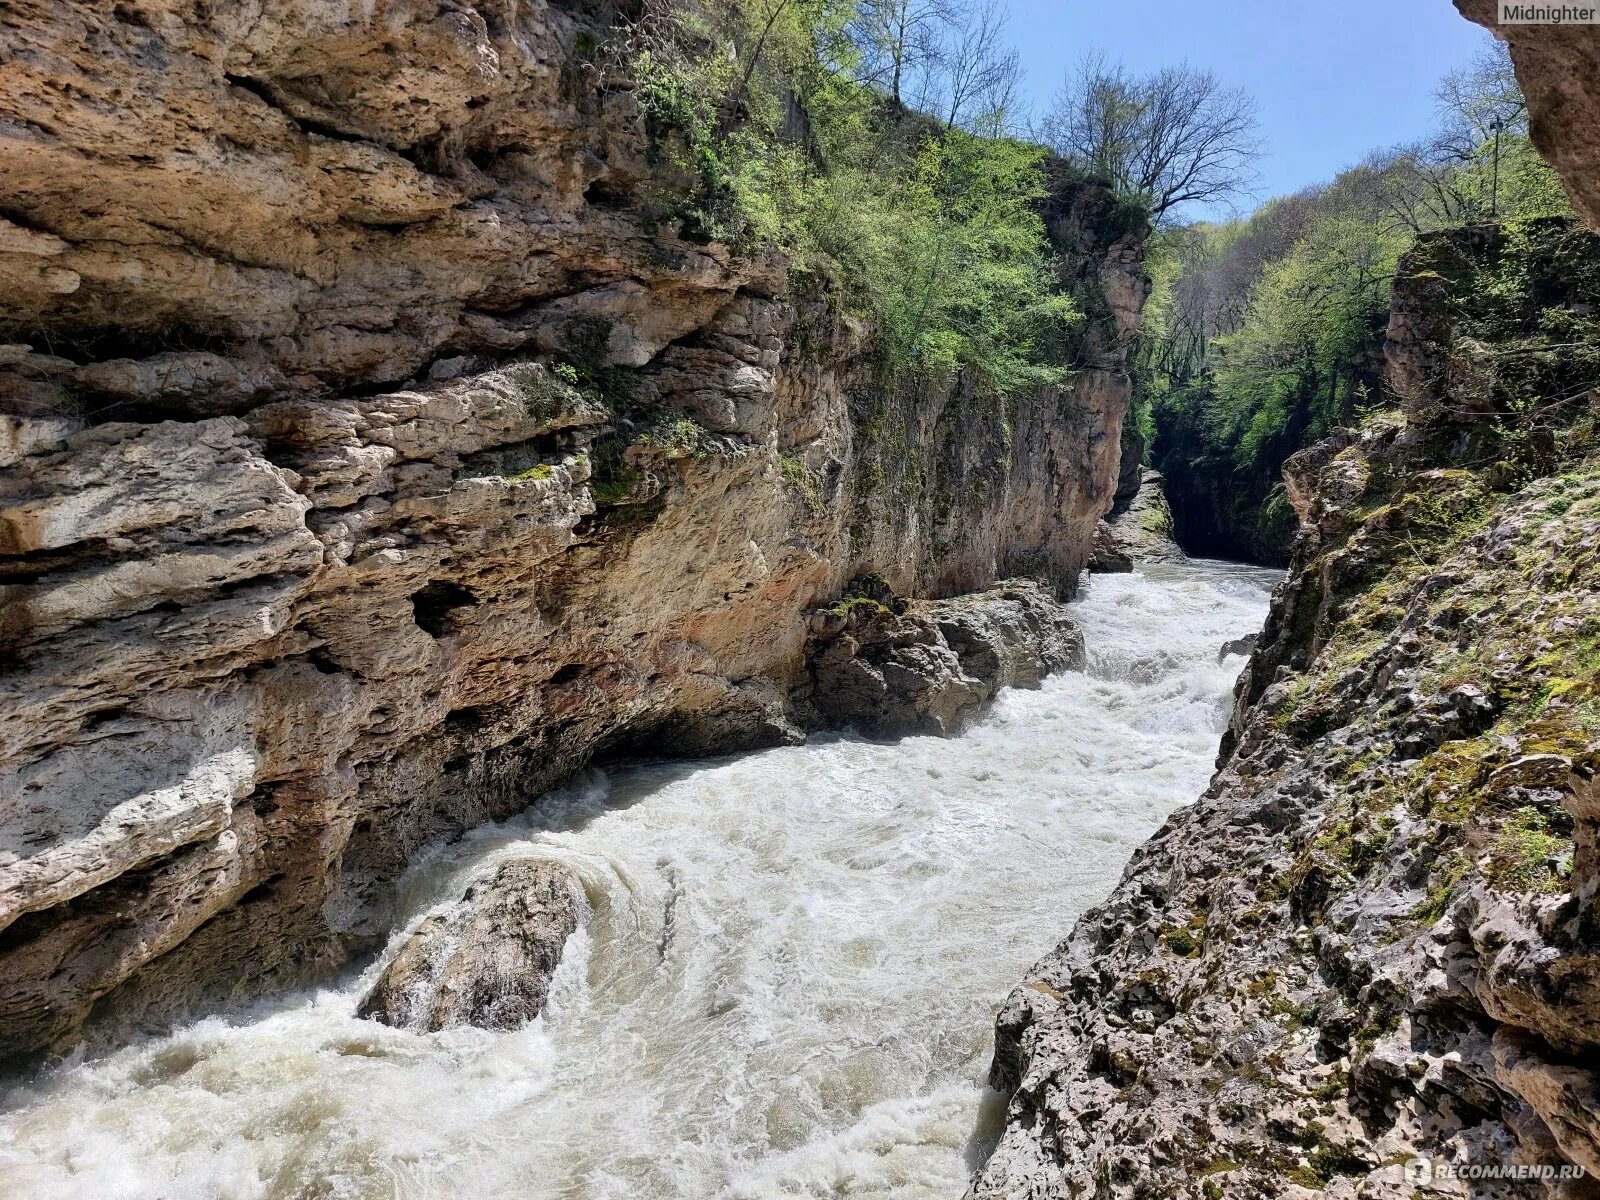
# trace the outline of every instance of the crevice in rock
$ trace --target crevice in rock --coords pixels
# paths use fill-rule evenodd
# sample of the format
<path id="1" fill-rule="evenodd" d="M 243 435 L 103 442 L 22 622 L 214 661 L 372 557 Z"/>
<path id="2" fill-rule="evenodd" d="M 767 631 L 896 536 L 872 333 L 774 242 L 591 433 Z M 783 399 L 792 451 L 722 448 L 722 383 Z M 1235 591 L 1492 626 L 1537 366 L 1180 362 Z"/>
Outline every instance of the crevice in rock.
<path id="1" fill-rule="evenodd" d="M 250 93 L 284 116 L 297 131 L 345 142 L 376 146 L 380 144 L 373 139 L 358 132 L 344 129 L 326 122 L 293 113 L 278 97 L 271 85 L 253 77 L 226 73 L 223 78 L 230 84 Z"/>

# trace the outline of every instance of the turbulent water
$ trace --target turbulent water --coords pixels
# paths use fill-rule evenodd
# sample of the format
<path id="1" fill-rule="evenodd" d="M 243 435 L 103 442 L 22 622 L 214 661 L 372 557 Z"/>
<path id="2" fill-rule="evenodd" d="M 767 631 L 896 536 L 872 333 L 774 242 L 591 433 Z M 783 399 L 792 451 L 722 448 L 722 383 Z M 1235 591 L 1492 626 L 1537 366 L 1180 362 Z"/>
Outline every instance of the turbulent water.
<path id="1" fill-rule="evenodd" d="M 379 965 L 337 987 L 209 1021 L 13 1089 L 0 1112 L 0 1197 L 100 1200 L 409 1200 L 635 1200 L 761 1197 L 959 1197 L 1001 1114 L 984 1081 L 994 1007 L 1084 909 L 1108 893 L 1136 845 L 1205 786 L 1239 660 L 1215 661 L 1220 644 L 1260 626 L 1272 577 L 1258 570 L 1197 564 L 1096 579 L 1077 609 L 1091 650 L 1089 671 L 1055 678 L 1039 692 L 1010 692 L 963 738 L 876 745 L 845 737 L 713 763 L 651 767 L 584 779 L 519 821 L 483 830 L 422 862 L 406 881 L 413 922 L 489 864 L 514 856 L 557 856 L 582 875 L 592 911 L 565 953 L 546 1016 L 522 1032 L 413 1034 L 355 1018 L 355 1006 Z"/>

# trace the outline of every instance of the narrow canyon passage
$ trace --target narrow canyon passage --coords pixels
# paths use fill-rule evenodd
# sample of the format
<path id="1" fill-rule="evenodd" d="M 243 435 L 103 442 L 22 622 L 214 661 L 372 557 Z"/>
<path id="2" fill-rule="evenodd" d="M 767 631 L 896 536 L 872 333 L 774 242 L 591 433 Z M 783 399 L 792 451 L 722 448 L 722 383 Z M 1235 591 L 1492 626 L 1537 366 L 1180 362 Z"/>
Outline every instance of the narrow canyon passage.
<path id="1" fill-rule="evenodd" d="M 879 745 L 845 737 L 713 763 L 661 765 L 584 778 L 518 821 L 482 830 L 422 861 L 405 881 L 411 924 L 491 863 L 521 856 L 558 856 L 582 876 L 592 911 L 567 950 L 545 1018 L 516 1034 L 462 1028 L 426 1037 L 355 1018 L 354 1007 L 379 965 L 328 990 L 295 996 L 60 1070 L 7 1098 L 0 1119 L 0 1195 L 46 1200 L 566 1197 L 599 1200 L 782 1196 L 959 1197 L 997 1111 L 984 1087 L 994 1006 L 1080 912 L 1110 891 L 1134 847 L 1204 788 L 1240 659 L 1217 663 L 1218 646 L 1260 626 L 1274 574 L 1252 568 L 1199 563 L 1096 578 L 1076 609 L 1090 647 L 1088 673 L 1058 676 L 1037 692 L 1009 692 L 966 736 Z"/>

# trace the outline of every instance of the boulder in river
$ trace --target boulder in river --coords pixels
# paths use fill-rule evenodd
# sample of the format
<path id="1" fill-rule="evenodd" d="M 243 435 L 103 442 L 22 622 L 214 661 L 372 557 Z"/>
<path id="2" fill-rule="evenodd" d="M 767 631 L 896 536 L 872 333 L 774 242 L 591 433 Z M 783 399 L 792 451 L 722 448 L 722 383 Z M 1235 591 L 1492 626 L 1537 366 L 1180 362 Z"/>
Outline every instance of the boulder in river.
<path id="1" fill-rule="evenodd" d="M 1166 495 L 1163 476 L 1157 471 L 1145 470 L 1138 488 L 1125 504 L 1119 503 L 1108 518 L 1100 522 L 1096 530 L 1089 570 L 1094 573 L 1127 573 L 1137 564 L 1183 562 L 1187 556 L 1177 544 L 1172 514 Z"/>
<path id="2" fill-rule="evenodd" d="M 1249 656 L 1254 650 L 1260 639 L 1260 634 L 1251 634 L 1225 642 L 1219 650 L 1217 660 L 1219 666 L 1225 662 L 1228 657 L 1237 656 Z"/>
<path id="3" fill-rule="evenodd" d="M 942 600 L 907 602 L 882 589 L 858 587 L 855 594 L 812 615 L 809 659 L 815 708 L 826 724 L 855 727 L 873 737 L 956 733 L 966 719 L 1004 687 L 1037 687 L 1047 674 L 1084 665 L 1085 650 L 1082 634 L 1067 608 L 1032 580 L 1014 580 L 988 592 Z"/>
<path id="4" fill-rule="evenodd" d="M 542 1011 L 567 939 L 578 927 L 582 905 L 582 888 L 568 868 L 547 858 L 504 862 L 492 876 L 471 885 L 458 903 L 425 919 L 402 947 L 359 1008 L 360 1016 L 425 1033 L 462 1025 L 509 1031 L 529 1023 Z"/>
<path id="5" fill-rule="evenodd" d="M 1101 520 L 1097 526 L 1092 547 L 1092 556 L 1088 565 L 1089 572 L 1096 574 L 1125 574 L 1134 572 L 1134 559 L 1119 538 L 1117 532 L 1107 520 Z"/>

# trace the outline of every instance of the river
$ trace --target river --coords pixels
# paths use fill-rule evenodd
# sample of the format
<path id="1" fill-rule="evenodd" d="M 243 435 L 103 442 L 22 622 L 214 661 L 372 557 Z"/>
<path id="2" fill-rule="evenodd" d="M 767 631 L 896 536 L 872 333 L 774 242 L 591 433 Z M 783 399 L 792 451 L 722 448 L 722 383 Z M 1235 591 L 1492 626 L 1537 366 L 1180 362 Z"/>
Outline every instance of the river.
<path id="1" fill-rule="evenodd" d="M 1274 573 L 1198 562 L 1094 579 L 1076 609 L 1088 639 L 1090 665 L 1035 692 L 1010 691 L 963 737 L 874 744 L 843 736 L 727 760 L 591 773 L 513 822 L 483 829 L 419 862 L 404 884 L 413 922 L 492 861 L 543 854 L 567 861 L 583 877 L 592 912 L 565 954 L 545 1017 L 516 1034 L 460 1030 L 422 1036 L 357 1019 L 353 1010 L 379 964 L 326 987 L 217 1017 L 11 1088 L 0 1105 L 0 1196 L 31 1200 L 728 1200 L 789 1197 L 958 1198 L 1003 1109 L 984 1087 L 995 1007 L 1084 910 L 1110 892 L 1134 848 L 1206 785 L 1240 659 L 1216 663 L 1219 645 L 1261 626 Z"/>

